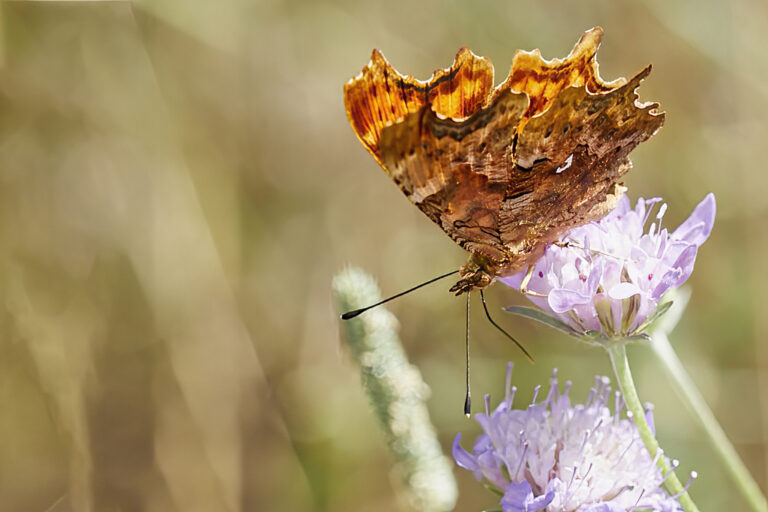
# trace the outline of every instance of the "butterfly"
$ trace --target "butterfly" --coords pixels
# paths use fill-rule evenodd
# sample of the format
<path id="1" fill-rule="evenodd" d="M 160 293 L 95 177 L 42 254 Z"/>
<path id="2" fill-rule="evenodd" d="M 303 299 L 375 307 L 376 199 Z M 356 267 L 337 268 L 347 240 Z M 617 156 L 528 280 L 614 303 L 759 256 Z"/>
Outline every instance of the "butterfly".
<path id="1" fill-rule="evenodd" d="M 347 115 L 357 137 L 409 200 L 470 254 L 450 291 L 458 295 L 489 286 L 497 277 L 514 274 L 532 266 L 548 246 L 572 228 L 597 220 L 610 211 L 626 189 L 618 181 L 632 166 L 627 156 L 635 147 L 655 134 L 665 121 L 657 103 L 640 103 L 636 90 L 651 70 L 650 64 L 629 80 L 622 78 L 606 83 L 599 75 L 596 55 L 603 32 L 599 26 L 585 32 L 565 59 L 544 60 L 538 50 L 516 52 L 508 77 L 495 88 L 493 63 L 463 47 L 449 68 L 437 71 L 425 82 L 397 72 L 376 48 L 361 74 L 344 84 L 344 99 Z"/>

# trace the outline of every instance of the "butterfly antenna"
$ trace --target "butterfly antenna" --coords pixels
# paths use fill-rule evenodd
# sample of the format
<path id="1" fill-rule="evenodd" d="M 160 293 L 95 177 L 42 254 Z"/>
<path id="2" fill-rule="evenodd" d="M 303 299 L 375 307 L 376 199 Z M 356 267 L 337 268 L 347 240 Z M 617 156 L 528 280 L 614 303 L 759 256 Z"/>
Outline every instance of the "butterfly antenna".
<path id="1" fill-rule="evenodd" d="M 434 282 L 450 276 L 459 272 L 459 270 L 455 270 L 439 276 L 413 287 L 409 289 L 387 298 L 381 301 L 366 307 L 346 312 L 341 315 L 341 320 L 348 320 L 354 318 L 368 310 L 393 300 Z"/>
<path id="2" fill-rule="evenodd" d="M 470 367 L 469 344 L 470 305 L 470 293 L 466 293 L 466 312 L 465 335 L 465 350 L 466 372 L 466 391 L 464 407 L 464 413 L 467 418 L 469 418 L 471 414 L 471 402 L 470 379 Z"/>
<path id="3" fill-rule="evenodd" d="M 530 362 L 534 362 L 533 358 L 520 342 L 518 341 L 494 321 L 490 315 L 485 299 L 483 290 L 481 288 L 480 294 L 484 310 L 487 317 L 491 324 L 512 341 L 524 354 Z"/>

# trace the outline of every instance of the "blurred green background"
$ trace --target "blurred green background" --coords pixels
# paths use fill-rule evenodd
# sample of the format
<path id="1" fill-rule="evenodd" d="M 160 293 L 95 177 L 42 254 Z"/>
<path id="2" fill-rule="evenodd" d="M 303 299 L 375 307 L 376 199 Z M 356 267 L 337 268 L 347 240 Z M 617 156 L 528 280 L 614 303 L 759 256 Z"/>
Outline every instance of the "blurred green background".
<path id="1" fill-rule="evenodd" d="M 768 128 L 768 4 L 754 0 L 652 1 L 357 1 L 3 2 L 0 6 L 0 292 L 0 511 L 405 511 L 390 473 L 391 460 L 359 384 L 359 374 L 339 340 L 339 325 L 329 292 L 332 275 L 349 264 L 361 265 L 376 276 L 387 295 L 459 266 L 467 255 L 406 200 L 356 140 L 343 111 L 342 84 L 361 70 L 374 46 L 381 49 L 397 69 L 424 79 L 437 67 L 447 67 L 462 44 L 494 61 L 500 82 L 516 49 L 540 48 L 546 58 L 565 56 L 583 31 L 600 24 L 606 32 L 599 58 L 604 79 L 631 75 L 651 61 L 655 68 L 641 89 L 642 99 L 659 101 L 669 117 L 663 130 L 633 153 L 635 167 L 626 180 L 631 197 L 661 195 L 670 203 L 665 225 L 676 226 L 709 190 L 717 195 L 718 214 L 713 234 L 698 255 L 689 308 L 672 338 L 684 362 L 764 490 L 768 487 L 768 436 L 768 177 L 765 154 Z M 393 302 L 407 352 L 433 390 L 429 408 L 446 450 L 457 430 L 473 436 L 480 428 L 463 416 L 463 301 L 447 294 L 448 281 Z M 505 361 L 518 361 L 515 380 L 525 398 L 558 367 L 562 378 L 574 380 L 574 398 L 583 399 L 595 373 L 610 374 L 607 356 L 552 331 L 497 312 L 497 320 L 525 342 L 538 361 L 532 366 L 483 319 L 477 306 L 472 320 L 474 393 L 501 396 Z M 692 469 L 701 475 L 691 490 L 703 510 L 735 510 L 744 506 L 699 430 L 658 369 L 647 346 L 629 350 L 642 398 L 655 403 L 657 431 L 668 454 L 680 460 L 682 478 Z M 477 510 L 496 501 L 466 473 L 457 471 L 461 494 L 457 510 Z M 497 284 L 488 292 L 492 307 L 523 302 L 514 291 Z"/>

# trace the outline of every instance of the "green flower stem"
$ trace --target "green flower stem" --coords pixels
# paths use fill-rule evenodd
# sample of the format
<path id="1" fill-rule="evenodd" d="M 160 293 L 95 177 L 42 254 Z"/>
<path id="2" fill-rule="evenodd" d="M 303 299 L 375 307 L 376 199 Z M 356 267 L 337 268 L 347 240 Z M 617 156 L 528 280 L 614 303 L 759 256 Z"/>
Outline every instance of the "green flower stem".
<path id="1" fill-rule="evenodd" d="M 723 464 L 752 510 L 756 512 L 768 512 L 768 504 L 759 487 L 752 477 L 729 440 L 703 397 L 684 368 L 672 347 L 666 333 L 663 329 L 658 329 L 651 334 L 653 350 L 660 362 L 675 385 L 677 391 L 683 400 L 701 423 L 711 443 Z"/>
<path id="2" fill-rule="evenodd" d="M 621 391 L 628 410 L 632 413 L 632 418 L 638 430 L 640 436 L 651 457 L 655 458 L 660 448 L 659 444 L 649 426 L 646 419 L 644 408 L 638 396 L 628 363 L 625 344 L 619 340 L 608 345 L 607 350 Z M 671 496 L 678 496 L 677 500 L 686 512 L 699 512 L 697 507 L 675 474 L 672 468 L 663 455 L 656 459 L 657 466 L 665 478 L 664 487 Z"/>

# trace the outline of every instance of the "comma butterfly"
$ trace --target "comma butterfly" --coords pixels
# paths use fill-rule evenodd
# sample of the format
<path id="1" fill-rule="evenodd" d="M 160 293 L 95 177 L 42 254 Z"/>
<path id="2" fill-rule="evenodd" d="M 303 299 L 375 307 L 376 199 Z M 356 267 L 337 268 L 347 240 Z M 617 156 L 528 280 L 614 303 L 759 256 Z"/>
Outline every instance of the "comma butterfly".
<path id="1" fill-rule="evenodd" d="M 547 245 L 556 241 L 568 230 L 605 216 L 625 190 L 617 180 L 632 167 L 627 155 L 639 144 L 652 136 L 665 122 L 657 103 L 639 103 L 636 89 L 650 71 L 650 65 L 631 78 L 605 82 L 599 77 L 596 53 L 603 33 L 599 26 L 584 33 L 566 59 L 544 60 L 538 50 L 516 52 L 508 77 L 494 89 L 492 62 L 462 47 L 450 68 L 436 71 L 426 82 L 398 73 L 376 49 L 368 65 L 344 86 L 345 107 L 351 124 L 359 139 L 406 196 L 471 255 L 467 263 L 459 269 L 460 280 L 450 289 L 457 295 L 489 286 L 495 278 L 522 271 L 539 259 Z"/>

